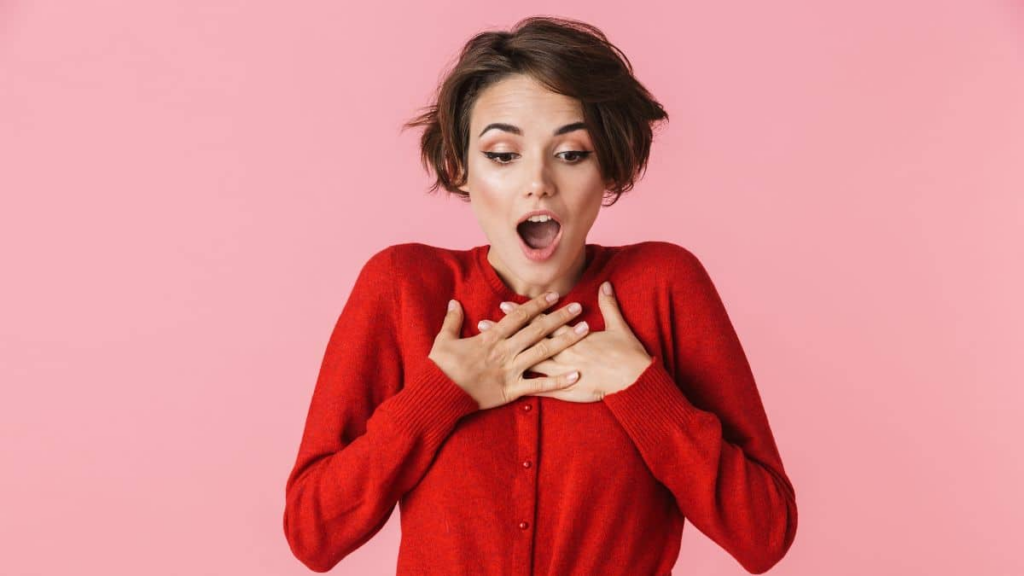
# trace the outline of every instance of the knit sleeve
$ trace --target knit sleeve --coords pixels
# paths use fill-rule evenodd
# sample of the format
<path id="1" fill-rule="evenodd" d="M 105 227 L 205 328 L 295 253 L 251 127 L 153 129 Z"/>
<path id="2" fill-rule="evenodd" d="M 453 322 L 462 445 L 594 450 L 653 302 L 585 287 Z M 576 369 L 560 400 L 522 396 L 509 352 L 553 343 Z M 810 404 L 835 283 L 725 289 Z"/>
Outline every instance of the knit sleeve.
<path id="1" fill-rule="evenodd" d="M 331 334 L 313 391 L 296 462 L 286 481 L 283 528 L 292 553 L 313 571 L 325 572 L 376 534 L 390 517 L 398 500 L 423 477 L 439 448 L 461 417 L 480 409 L 475 399 L 442 372 L 434 362 L 425 358 L 406 373 L 399 347 L 399 324 L 391 246 L 373 255 L 361 270 Z"/>
<path id="2" fill-rule="evenodd" d="M 760 574 L 771 568 L 786 554 L 794 539 L 797 526 L 797 509 L 794 489 L 786 474 L 747 358 L 722 302 L 704 266 L 687 249 L 673 245 L 670 297 L 675 376 L 669 373 L 661 357 L 657 356 L 630 387 L 605 396 L 603 400 L 631 437 L 651 472 L 671 491 L 683 515 L 702 532 L 728 552 L 750 573 Z"/>

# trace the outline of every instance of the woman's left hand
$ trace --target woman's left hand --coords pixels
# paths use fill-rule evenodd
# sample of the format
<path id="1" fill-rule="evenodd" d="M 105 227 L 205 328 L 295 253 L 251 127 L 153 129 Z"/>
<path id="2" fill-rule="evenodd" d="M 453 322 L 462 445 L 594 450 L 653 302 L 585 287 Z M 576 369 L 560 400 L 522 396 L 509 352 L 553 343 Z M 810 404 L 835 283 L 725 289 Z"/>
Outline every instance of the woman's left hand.
<path id="1" fill-rule="evenodd" d="M 533 394 L 574 402 L 599 402 L 605 395 L 625 389 L 632 385 L 653 360 L 622 317 L 614 294 L 605 294 L 599 288 L 598 303 L 605 322 L 605 331 L 592 332 L 559 353 L 530 367 L 530 371 L 548 376 L 562 374 L 575 370 L 579 370 L 580 378 L 575 384 L 561 389 Z M 488 329 L 494 322 L 483 320 L 478 324 L 481 331 Z M 562 326 L 548 337 L 557 336 L 573 327 Z M 516 303 L 509 303 L 506 315 L 516 307 Z"/>

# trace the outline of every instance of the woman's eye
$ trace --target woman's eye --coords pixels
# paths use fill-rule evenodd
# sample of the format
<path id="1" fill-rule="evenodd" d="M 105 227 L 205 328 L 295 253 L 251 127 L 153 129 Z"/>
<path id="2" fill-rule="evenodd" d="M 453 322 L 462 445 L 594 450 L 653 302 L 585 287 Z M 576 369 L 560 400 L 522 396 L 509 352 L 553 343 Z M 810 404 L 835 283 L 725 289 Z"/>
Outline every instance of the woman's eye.
<path id="1" fill-rule="evenodd" d="M 484 152 L 484 155 L 489 159 L 500 165 L 506 165 L 511 163 L 514 156 L 518 156 L 518 153 L 506 152 Z M 565 151 L 560 153 L 567 164 L 575 164 L 580 162 L 592 153 L 591 151 Z"/>
<path id="2" fill-rule="evenodd" d="M 484 152 L 485 156 L 498 164 L 507 164 L 511 163 L 511 156 L 515 155 L 515 153 L 507 152 Z"/>
<path id="3" fill-rule="evenodd" d="M 561 153 L 562 154 L 573 156 L 574 158 L 564 157 L 567 162 L 571 164 L 579 163 L 584 159 L 592 153 L 589 151 L 566 151 Z"/>

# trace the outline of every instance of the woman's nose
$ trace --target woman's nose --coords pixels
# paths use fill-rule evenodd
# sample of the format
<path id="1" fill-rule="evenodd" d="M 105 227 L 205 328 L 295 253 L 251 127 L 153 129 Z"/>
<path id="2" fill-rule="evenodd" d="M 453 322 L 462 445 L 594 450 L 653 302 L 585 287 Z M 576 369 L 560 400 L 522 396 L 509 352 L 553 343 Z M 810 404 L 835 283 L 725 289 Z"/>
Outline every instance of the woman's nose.
<path id="1" fill-rule="evenodd" d="M 526 194 L 536 196 L 549 196 L 554 193 L 554 184 L 550 177 L 549 168 L 545 165 L 544 161 L 536 161 L 530 168 L 530 178 L 526 187 Z"/>

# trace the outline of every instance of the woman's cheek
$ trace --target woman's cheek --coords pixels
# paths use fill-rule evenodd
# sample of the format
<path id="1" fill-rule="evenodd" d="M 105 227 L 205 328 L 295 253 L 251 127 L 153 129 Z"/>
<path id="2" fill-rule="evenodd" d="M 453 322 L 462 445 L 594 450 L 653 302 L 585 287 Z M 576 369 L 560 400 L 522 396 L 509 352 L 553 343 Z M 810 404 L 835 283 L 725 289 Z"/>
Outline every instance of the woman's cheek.
<path id="1" fill-rule="evenodd" d="M 511 173 L 508 171 L 503 171 L 498 167 L 486 167 L 477 172 L 480 176 L 480 184 L 486 193 L 493 195 L 498 195 L 505 192 L 512 182 Z"/>

